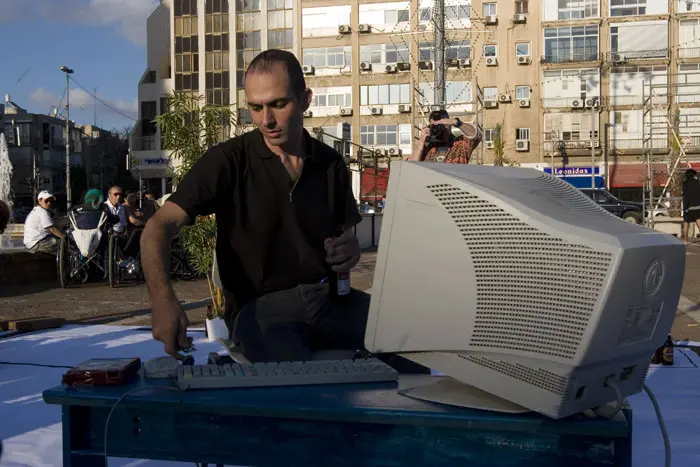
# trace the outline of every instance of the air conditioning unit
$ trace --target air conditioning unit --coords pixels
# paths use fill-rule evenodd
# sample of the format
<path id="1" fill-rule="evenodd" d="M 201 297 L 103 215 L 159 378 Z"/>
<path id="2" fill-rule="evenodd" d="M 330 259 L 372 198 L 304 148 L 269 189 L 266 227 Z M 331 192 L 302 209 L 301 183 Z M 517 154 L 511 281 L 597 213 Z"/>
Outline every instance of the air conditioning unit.
<path id="1" fill-rule="evenodd" d="M 396 65 L 394 64 L 388 64 L 390 65 L 386 65 L 385 68 L 386 73 L 397 73 L 398 69 Z"/>
<path id="2" fill-rule="evenodd" d="M 498 106 L 498 102 L 495 100 L 488 100 L 484 101 L 484 107 L 487 108 L 497 108 Z"/>
<path id="3" fill-rule="evenodd" d="M 528 140 L 516 140 L 515 145 L 516 151 L 522 152 L 530 150 L 529 149 L 529 145 L 530 141 Z"/>
<path id="4" fill-rule="evenodd" d="M 432 70 L 433 68 L 433 62 L 431 61 L 419 61 L 418 64 L 419 69 L 424 70 Z"/>
<path id="5" fill-rule="evenodd" d="M 361 62 L 360 65 L 360 71 L 371 71 L 372 69 L 372 64 L 368 62 Z"/>
<path id="6" fill-rule="evenodd" d="M 573 99 L 570 104 L 571 108 L 584 108 L 584 101 L 580 99 Z"/>
<path id="7" fill-rule="evenodd" d="M 339 34 L 349 34 L 351 33 L 351 29 L 350 25 L 340 25 L 339 27 L 338 25 L 338 30 Z"/>
<path id="8" fill-rule="evenodd" d="M 585 106 L 588 108 L 597 108 L 598 106 L 598 99 L 596 98 L 590 98 L 585 100 Z"/>
<path id="9" fill-rule="evenodd" d="M 352 116 L 352 114 L 353 112 L 351 107 L 342 107 L 340 110 L 340 115 L 343 116 Z"/>
<path id="10" fill-rule="evenodd" d="M 309 118 L 313 116 L 313 112 L 311 110 L 307 110 L 303 113 L 303 117 L 305 118 Z"/>
<path id="11" fill-rule="evenodd" d="M 410 69 L 410 63 L 408 62 L 398 62 L 396 65 L 398 70 L 401 71 L 409 71 Z"/>
<path id="12" fill-rule="evenodd" d="M 484 17 L 484 20 L 485 24 L 490 25 L 496 25 L 498 21 L 496 15 L 488 15 Z"/>
<path id="13" fill-rule="evenodd" d="M 486 60 L 486 65 L 489 66 L 497 66 L 498 62 L 496 57 L 487 57 Z"/>
<path id="14" fill-rule="evenodd" d="M 467 59 L 460 59 L 459 62 L 460 67 L 466 68 L 471 67 L 471 61 L 468 57 Z"/>
<path id="15" fill-rule="evenodd" d="M 527 19 L 527 16 L 524 14 L 515 14 L 513 18 L 513 23 L 520 24 L 526 23 Z"/>
<path id="16" fill-rule="evenodd" d="M 486 141 L 485 144 L 486 149 L 493 149 L 494 147 L 494 142 L 492 141 Z"/>
<path id="17" fill-rule="evenodd" d="M 593 148 L 598 148 L 600 145 L 600 141 L 598 140 L 594 140 L 592 141 L 588 141 L 587 146 L 590 150 L 592 143 Z"/>
<path id="18" fill-rule="evenodd" d="M 446 60 L 446 66 L 454 68 L 459 66 L 459 60 L 454 58 L 453 58 Z"/>
<path id="19" fill-rule="evenodd" d="M 398 107 L 398 112 L 401 113 L 409 113 L 411 112 L 411 108 L 410 104 L 400 104 Z"/>
<path id="20" fill-rule="evenodd" d="M 371 26 L 368 24 L 359 24 L 358 27 L 358 31 L 361 33 L 367 33 L 371 32 Z"/>
<path id="21" fill-rule="evenodd" d="M 614 53 L 611 57 L 611 61 L 614 63 L 622 63 L 627 61 L 626 57 L 624 54 Z"/>
<path id="22" fill-rule="evenodd" d="M 518 56 L 517 59 L 518 64 L 524 65 L 532 63 L 531 62 L 531 58 L 530 56 L 526 56 L 522 55 L 524 56 Z"/>
<path id="23" fill-rule="evenodd" d="M 399 148 L 391 148 L 387 150 L 387 155 L 390 156 L 398 156 L 402 155 L 402 150 Z"/>
<path id="24" fill-rule="evenodd" d="M 519 107 L 526 108 L 526 107 L 530 107 L 530 99 L 520 99 L 518 103 L 519 103 Z"/>
<path id="25" fill-rule="evenodd" d="M 304 65 L 302 68 L 303 73 L 306 75 L 313 75 L 315 72 L 315 67 L 311 65 Z"/>
<path id="26" fill-rule="evenodd" d="M 506 93 L 503 93 L 499 95 L 499 102 L 504 103 L 510 103 L 511 101 L 511 97 L 510 95 Z"/>
<path id="27" fill-rule="evenodd" d="M 383 152 L 381 149 L 377 149 L 373 151 L 373 154 L 376 156 L 380 156 L 384 153 Z"/>
<path id="28" fill-rule="evenodd" d="M 371 107 L 370 112 L 371 110 L 371 115 L 382 115 L 383 111 L 382 107 Z"/>

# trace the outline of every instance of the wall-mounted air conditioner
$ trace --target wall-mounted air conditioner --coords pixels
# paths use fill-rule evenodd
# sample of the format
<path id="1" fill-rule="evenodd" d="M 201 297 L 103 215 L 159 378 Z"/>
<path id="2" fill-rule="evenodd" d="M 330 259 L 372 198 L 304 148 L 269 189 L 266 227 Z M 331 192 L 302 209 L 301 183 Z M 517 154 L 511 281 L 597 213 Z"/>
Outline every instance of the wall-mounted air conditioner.
<path id="1" fill-rule="evenodd" d="M 530 56 L 522 55 L 520 56 L 518 56 L 517 59 L 518 64 L 522 65 L 526 65 L 531 63 L 531 58 Z"/>
<path id="2" fill-rule="evenodd" d="M 522 152 L 530 150 L 529 149 L 530 140 L 516 140 L 516 144 L 515 145 L 516 151 Z"/>
<path id="3" fill-rule="evenodd" d="M 394 64 L 389 64 L 385 66 L 385 72 L 390 74 L 397 73 L 398 69 L 398 67 Z"/>
<path id="4" fill-rule="evenodd" d="M 381 107 L 371 107 L 370 111 L 371 113 L 371 115 L 382 115 L 383 111 L 383 108 Z"/>
<path id="5" fill-rule="evenodd" d="M 497 58 L 495 57 L 487 57 L 485 62 L 487 66 L 497 66 L 498 62 Z"/>
<path id="6" fill-rule="evenodd" d="M 352 114 L 353 112 L 351 107 L 342 107 L 340 110 L 340 115 L 343 116 L 352 116 Z"/>
<path id="7" fill-rule="evenodd" d="M 466 68 L 471 67 L 471 61 L 468 57 L 467 59 L 460 59 L 459 62 L 460 67 Z"/>
<path id="8" fill-rule="evenodd" d="M 402 150 L 399 148 L 391 148 L 387 150 L 387 155 L 390 156 L 398 156 L 402 155 Z"/>
<path id="9" fill-rule="evenodd" d="M 371 32 L 371 26 L 368 24 L 359 24 L 358 27 L 358 31 L 361 33 L 367 33 Z"/>
<path id="10" fill-rule="evenodd" d="M 521 99 L 518 101 L 519 107 L 525 108 L 530 107 L 530 99 Z"/>
<path id="11" fill-rule="evenodd" d="M 584 108 L 584 100 L 580 99 L 575 99 L 570 102 L 570 107 L 573 108 Z"/>
<path id="12" fill-rule="evenodd" d="M 503 93 L 499 95 L 499 102 L 504 103 L 510 103 L 511 101 L 511 97 L 510 95 L 506 93 Z"/>
<path id="13" fill-rule="evenodd" d="M 408 62 L 398 62 L 396 65 L 398 70 L 401 71 L 409 71 L 410 69 L 410 63 Z"/>
<path id="14" fill-rule="evenodd" d="M 517 24 L 521 24 L 526 23 L 527 19 L 527 15 L 523 14 L 515 14 L 513 18 L 513 23 Z"/>
<path id="15" fill-rule="evenodd" d="M 419 61 L 418 64 L 419 69 L 424 70 L 432 70 L 433 68 L 433 62 L 431 61 Z"/>
<path id="16" fill-rule="evenodd" d="M 315 72 L 315 67 L 311 65 L 304 65 L 302 68 L 303 73 L 306 75 L 313 75 Z"/>
<path id="17" fill-rule="evenodd" d="M 498 21 L 496 15 L 488 15 L 484 17 L 484 20 L 485 24 L 490 25 L 496 25 Z"/>
<path id="18" fill-rule="evenodd" d="M 611 55 L 611 61 L 614 63 L 623 63 L 627 61 L 626 55 L 618 53 L 615 53 Z"/>
<path id="19" fill-rule="evenodd" d="M 360 65 L 360 71 L 371 71 L 372 69 L 372 64 L 368 62 L 361 62 Z"/>
<path id="20" fill-rule="evenodd" d="M 401 113 L 409 113 L 411 112 L 411 108 L 410 104 L 400 104 L 398 107 L 398 112 Z"/>
<path id="21" fill-rule="evenodd" d="M 485 145 L 486 149 L 493 149 L 494 147 L 494 142 L 492 141 L 485 141 Z"/>
<path id="22" fill-rule="evenodd" d="M 349 34 L 351 33 L 351 29 L 350 25 L 340 25 L 339 24 L 338 29 L 339 34 Z"/>
<path id="23" fill-rule="evenodd" d="M 484 107 L 488 109 L 491 108 L 497 108 L 498 106 L 498 101 L 496 100 L 485 100 L 484 103 Z"/>
<path id="24" fill-rule="evenodd" d="M 589 141 L 587 142 L 587 146 L 590 150 L 592 143 L 593 148 L 598 148 L 600 145 L 600 141 L 598 140 L 592 140 L 594 141 Z"/>
<path id="25" fill-rule="evenodd" d="M 589 98 L 585 100 L 585 106 L 588 108 L 597 108 L 598 106 L 598 98 Z"/>
<path id="26" fill-rule="evenodd" d="M 311 110 L 307 110 L 303 113 L 303 117 L 305 118 L 309 118 L 313 116 L 313 112 Z"/>

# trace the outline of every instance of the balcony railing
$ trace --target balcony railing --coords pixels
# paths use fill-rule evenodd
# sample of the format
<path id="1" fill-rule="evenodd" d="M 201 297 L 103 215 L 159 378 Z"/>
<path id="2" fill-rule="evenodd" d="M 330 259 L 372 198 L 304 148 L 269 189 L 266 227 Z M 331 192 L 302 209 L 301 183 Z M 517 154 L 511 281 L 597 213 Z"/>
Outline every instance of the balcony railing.
<path id="1" fill-rule="evenodd" d="M 609 106 L 621 106 L 640 105 L 640 106 L 644 104 L 644 97 L 640 95 L 636 96 L 632 96 L 626 95 L 617 96 L 611 95 L 606 99 Z M 651 97 L 651 103 L 654 105 L 668 105 L 668 96 L 662 95 L 656 95 Z"/>
<path id="2" fill-rule="evenodd" d="M 590 106 L 586 107 L 586 101 L 591 99 L 595 99 L 599 100 L 600 98 L 594 95 L 586 96 L 586 99 L 582 99 L 579 97 L 546 98 L 542 98 L 542 103 L 543 107 L 548 108 L 567 108 L 565 109 L 574 108 L 590 108 Z M 583 103 L 583 107 L 576 107 L 573 105 L 573 101 L 577 101 L 579 103 Z"/>
<path id="3" fill-rule="evenodd" d="M 594 52 L 590 52 L 572 53 L 567 53 L 547 55 L 541 55 L 541 63 L 567 63 L 576 62 L 597 61 L 602 59 L 602 55 L 597 52 Z"/>
<path id="4" fill-rule="evenodd" d="M 700 58 L 700 47 L 681 47 L 683 48 L 679 48 L 678 53 L 679 58 Z"/>
<path id="5" fill-rule="evenodd" d="M 615 52 L 609 52 L 607 55 L 607 60 L 613 63 L 623 63 L 627 61 L 634 60 L 670 59 L 670 52 L 668 48 L 662 49 L 644 50 Z"/>
<path id="6" fill-rule="evenodd" d="M 642 136 L 637 138 L 617 138 L 609 140 L 609 146 L 611 149 L 626 150 L 643 150 L 645 146 Z M 665 149 L 669 146 L 667 137 L 660 138 L 655 138 L 651 139 L 651 145 L 652 149 Z"/>

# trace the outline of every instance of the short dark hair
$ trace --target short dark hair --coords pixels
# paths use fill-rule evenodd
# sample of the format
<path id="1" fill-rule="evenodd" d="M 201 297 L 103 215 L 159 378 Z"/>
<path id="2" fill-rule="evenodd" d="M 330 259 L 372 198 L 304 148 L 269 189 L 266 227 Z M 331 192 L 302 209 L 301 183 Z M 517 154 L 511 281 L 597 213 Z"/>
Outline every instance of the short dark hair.
<path id="1" fill-rule="evenodd" d="M 246 78 L 250 72 L 258 72 L 269 73 L 273 71 L 274 65 L 281 64 L 286 67 L 292 92 L 300 96 L 307 88 L 301 65 L 295 55 L 289 51 L 277 49 L 268 49 L 257 55 L 250 63 L 245 74 Z"/>
<path id="2" fill-rule="evenodd" d="M 0 233 L 3 233 L 9 222 L 10 218 L 10 210 L 9 206 L 5 202 L 0 200 Z"/>
<path id="3" fill-rule="evenodd" d="M 449 116 L 448 112 L 444 109 L 438 109 L 440 110 L 435 110 L 430 113 L 429 116 L 429 120 L 432 121 L 437 121 L 442 119 L 449 118 Z"/>

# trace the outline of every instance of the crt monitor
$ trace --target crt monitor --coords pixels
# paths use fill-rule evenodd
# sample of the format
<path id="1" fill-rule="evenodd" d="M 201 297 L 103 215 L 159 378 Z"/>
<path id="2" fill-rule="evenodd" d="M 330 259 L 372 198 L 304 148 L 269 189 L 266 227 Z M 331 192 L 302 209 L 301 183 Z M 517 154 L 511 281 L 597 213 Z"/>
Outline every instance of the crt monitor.
<path id="1" fill-rule="evenodd" d="M 392 164 L 383 219 L 365 342 L 368 351 L 396 353 L 462 382 L 552 418 L 560 418 L 621 399 L 641 390 L 654 350 L 664 342 L 674 320 L 684 274 L 685 246 L 676 237 L 629 223 L 610 214 L 568 183 L 533 169 L 419 162 L 399 162 Z"/>

